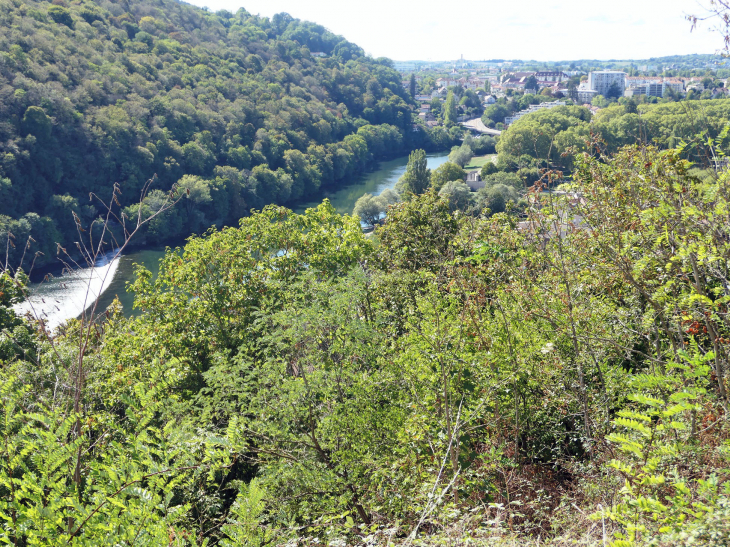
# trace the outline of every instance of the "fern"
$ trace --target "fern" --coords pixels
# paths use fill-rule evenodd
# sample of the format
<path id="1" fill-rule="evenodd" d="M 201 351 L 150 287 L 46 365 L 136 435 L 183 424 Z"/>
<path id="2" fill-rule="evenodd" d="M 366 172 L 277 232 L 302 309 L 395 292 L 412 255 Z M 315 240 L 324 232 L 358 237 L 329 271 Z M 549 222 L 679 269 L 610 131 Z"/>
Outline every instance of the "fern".
<path id="1" fill-rule="evenodd" d="M 14 379 L 0 386 L 1 449 L 0 468 L 0 520 L 3 528 L 0 544 L 49 545 L 115 545 L 127 542 L 144 545 L 195 545 L 195 536 L 180 528 L 189 509 L 186 504 L 174 504 L 174 490 L 189 474 L 191 467 L 180 464 L 194 459 L 188 448 L 196 443 L 170 443 L 169 431 L 159 427 L 156 421 L 164 399 L 139 385 L 135 391 L 136 397 L 128 399 L 127 421 L 111 420 L 97 413 L 96 421 L 112 424 L 91 451 L 85 428 L 80 436 L 73 433 L 79 423 L 92 423 L 96 420 L 88 416 L 64 415 L 56 409 L 44 407 L 36 402 L 36 411 L 32 413 L 24 411 L 24 401 L 30 390 Z M 71 478 L 80 456 L 84 479 L 79 489 Z"/>
<path id="2" fill-rule="evenodd" d="M 606 436 L 625 457 L 609 462 L 609 467 L 617 471 L 625 480 L 620 501 L 612 507 L 594 514 L 592 518 L 607 518 L 621 526 L 623 532 L 617 533 L 612 547 L 631 547 L 641 539 L 659 534 L 678 531 L 688 518 L 700 518 L 711 509 L 713 501 L 717 499 L 717 489 L 713 490 L 700 480 L 689 486 L 671 466 L 684 447 L 685 441 L 676 433 L 686 430 L 692 411 L 699 409 L 697 401 L 706 392 L 697 379 L 709 376 L 707 361 L 714 357 L 710 354 L 703 355 L 680 352 L 684 363 L 672 363 L 667 368 L 676 374 L 636 374 L 631 387 L 636 391 L 628 398 L 636 403 L 634 408 L 620 411 L 613 423 L 620 431 Z M 699 502 L 702 497 L 708 503 Z"/>
<path id="3" fill-rule="evenodd" d="M 275 532 L 264 525 L 263 520 L 265 508 L 265 492 L 258 479 L 254 478 L 248 485 L 242 485 L 229 522 L 223 528 L 223 532 L 228 536 L 229 540 L 223 540 L 222 545 L 226 547 L 262 547 L 270 543 L 275 535 Z"/>

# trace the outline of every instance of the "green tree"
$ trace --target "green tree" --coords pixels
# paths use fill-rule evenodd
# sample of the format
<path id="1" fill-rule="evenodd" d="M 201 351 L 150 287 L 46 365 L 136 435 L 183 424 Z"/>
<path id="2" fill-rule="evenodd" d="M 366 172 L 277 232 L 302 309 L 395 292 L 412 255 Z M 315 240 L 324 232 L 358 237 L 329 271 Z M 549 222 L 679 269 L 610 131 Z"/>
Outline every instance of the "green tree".
<path id="1" fill-rule="evenodd" d="M 505 105 L 497 103 L 489 106 L 485 108 L 485 111 L 482 117 L 482 121 L 487 125 L 491 123 L 495 123 L 504 122 L 505 117 L 510 115 L 510 111 Z"/>
<path id="2" fill-rule="evenodd" d="M 411 73 L 410 78 L 409 85 L 409 89 L 411 97 L 415 99 L 416 93 L 416 81 L 415 74 Z"/>
<path id="3" fill-rule="evenodd" d="M 426 152 L 423 149 L 412 152 L 409 156 L 409 160 L 404 174 L 399 180 L 396 187 L 397 191 L 402 194 L 410 194 L 417 195 L 425 192 L 430 183 L 431 173 L 427 166 Z"/>
<path id="4" fill-rule="evenodd" d="M 56 23 L 60 24 L 65 25 L 72 29 L 74 28 L 74 22 L 69 11 L 65 8 L 61 6 L 57 5 L 53 5 L 48 8 L 48 14 Z"/>
<path id="5" fill-rule="evenodd" d="M 497 167 L 493 161 L 487 161 L 482 167 L 480 171 L 480 175 L 483 181 L 488 176 L 498 171 Z"/>
<path id="6" fill-rule="evenodd" d="M 456 99 L 454 93 L 450 90 L 447 95 L 443 110 L 443 116 L 444 124 L 447 126 L 455 125 L 457 121 Z"/>
<path id="7" fill-rule="evenodd" d="M 439 191 L 439 195 L 445 197 L 449 200 L 450 207 L 452 211 L 458 210 L 465 211 L 469 209 L 474 201 L 472 193 L 469 187 L 462 180 L 448 181 Z"/>
<path id="8" fill-rule="evenodd" d="M 511 201 L 515 204 L 519 198 L 518 194 L 514 187 L 499 183 L 488 185 L 478 191 L 475 200 L 480 211 L 486 208 L 490 209 L 490 214 L 502 213 L 506 210 L 507 204 Z"/>
<path id="9" fill-rule="evenodd" d="M 515 173 L 498 171 L 494 173 L 490 174 L 483 178 L 485 184 L 485 188 L 488 188 L 492 186 L 501 185 L 507 186 L 512 188 L 519 193 L 524 193 L 525 187 L 524 181 Z"/>
<path id="10" fill-rule="evenodd" d="M 39 139 L 47 139 L 50 137 L 52 129 L 52 119 L 46 114 L 42 108 L 35 106 L 29 106 L 25 112 L 21 124 L 22 129 L 26 134 L 30 134 Z"/>
<path id="11" fill-rule="evenodd" d="M 609 102 L 605 96 L 601 95 L 597 95 L 592 99 L 591 104 L 600 108 L 604 108 L 608 106 Z"/>
<path id="12" fill-rule="evenodd" d="M 444 163 L 432 171 L 430 183 L 431 187 L 438 191 L 448 182 L 453 181 L 463 181 L 466 177 L 466 172 L 456 163 L 449 161 Z"/>
<path id="13" fill-rule="evenodd" d="M 526 78 L 525 83 L 525 89 L 527 89 L 537 91 L 539 86 L 536 77 L 533 75 L 531 75 Z"/>
<path id="14" fill-rule="evenodd" d="M 453 147 L 449 155 L 449 162 L 457 165 L 462 168 L 467 165 L 473 156 L 472 148 L 467 144 L 465 143 L 458 147 Z"/>
<path id="15" fill-rule="evenodd" d="M 606 93 L 606 98 L 611 99 L 617 99 L 623 95 L 621 89 L 617 83 L 613 82 L 609 88 Z"/>
<path id="16" fill-rule="evenodd" d="M 353 215 L 359 218 L 363 222 L 373 227 L 385 214 L 389 206 L 397 202 L 399 198 L 397 194 L 389 189 L 385 189 L 378 197 L 371 194 L 365 194 L 356 201 L 353 211 Z"/>

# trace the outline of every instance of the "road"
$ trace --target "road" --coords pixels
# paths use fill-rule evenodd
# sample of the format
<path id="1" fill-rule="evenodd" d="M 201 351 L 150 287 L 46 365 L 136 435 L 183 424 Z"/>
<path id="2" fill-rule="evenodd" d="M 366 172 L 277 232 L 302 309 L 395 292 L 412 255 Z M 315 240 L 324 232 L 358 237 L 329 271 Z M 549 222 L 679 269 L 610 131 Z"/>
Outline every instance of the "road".
<path id="1" fill-rule="evenodd" d="M 475 118 L 465 122 L 461 122 L 461 125 L 467 128 L 478 132 L 484 134 L 492 136 L 499 136 L 501 133 L 501 131 L 494 129 L 489 128 L 485 126 L 482 122 L 480 118 Z"/>

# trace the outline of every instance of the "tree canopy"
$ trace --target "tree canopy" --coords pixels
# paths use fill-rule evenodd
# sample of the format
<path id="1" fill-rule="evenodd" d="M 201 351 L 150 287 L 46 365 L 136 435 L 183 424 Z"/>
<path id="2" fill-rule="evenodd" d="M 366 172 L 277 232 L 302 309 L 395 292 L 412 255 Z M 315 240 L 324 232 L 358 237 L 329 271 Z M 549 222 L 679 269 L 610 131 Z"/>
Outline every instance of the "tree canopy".
<path id="1" fill-rule="evenodd" d="M 651 143 L 663 148 L 676 146 L 683 140 L 693 140 L 699 132 L 709 137 L 718 137 L 730 117 L 730 100 L 713 100 L 709 101 L 687 101 L 679 103 L 653 104 L 614 104 L 601 110 L 593 117 L 586 108 L 575 106 L 560 106 L 525 115 L 513 124 L 501 135 L 497 148 L 502 163 L 525 155 L 567 169 L 572 168 L 573 154 L 565 154 L 569 150 L 583 150 L 592 133 L 604 143 L 608 153 L 614 153 L 624 146 L 639 143 Z M 700 160 L 704 152 L 687 149 L 688 157 L 695 160 Z"/>
<path id="2" fill-rule="evenodd" d="M 4 2 L 0 8 L 0 118 L 0 180 L 4 181 L 0 203 L 0 229 L 19 238 L 31 233 L 35 242 L 26 257 L 39 250 L 36 266 L 53 259 L 57 242 L 72 252 L 80 237 L 71 216 L 76 213 L 84 229 L 104 210 L 97 199 L 88 200 L 90 192 L 105 198 L 118 183 L 120 202 L 133 216 L 142 190 L 168 192 L 186 176 L 197 176 L 194 195 L 165 221 L 146 228 L 138 243 L 165 244 L 214 226 L 234 225 L 253 208 L 296 202 L 326 186 L 349 180 L 376 160 L 403 154 L 414 148 L 447 148 L 453 143 L 450 135 L 432 140 L 429 128 L 413 132 L 409 95 L 389 60 L 368 58 L 362 49 L 318 25 L 281 14 L 269 19 L 244 11 L 215 13 L 171 0 L 146 0 L 54 3 L 31 0 L 24 2 Z M 23 242 L 12 252 L 11 263 L 20 262 Z M 156 197 L 150 193 L 142 207 L 153 207 Z"/>

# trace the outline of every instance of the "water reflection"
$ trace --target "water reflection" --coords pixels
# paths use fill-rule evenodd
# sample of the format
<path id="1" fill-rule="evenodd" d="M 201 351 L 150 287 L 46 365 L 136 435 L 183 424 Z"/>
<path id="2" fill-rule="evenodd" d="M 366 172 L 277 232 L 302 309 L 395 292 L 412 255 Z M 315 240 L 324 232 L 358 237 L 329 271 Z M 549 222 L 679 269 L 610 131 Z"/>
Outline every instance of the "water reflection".
<path id="1" fill-rule="evenodd" d="M 318 206 L 324 198 L 328 198 L 339 214 L 352 214 L 355 203 L 360 197 L 367 193 L 377 196 L 386 189 L 393 189 L 398 180 L 405 172 L 408 161 L 408 155 L 394 160 L 381 163 L 376 171 L 364 175 L 356 179 L 352 183 L 333 191 L 325 191 L 312 200 L 293 207 L 294 211 L 301 214 L 308 208 Z M 427 154 L 427 165 L 429 169 L 433 170 L 448 161 L 448 155 L 443 153 Z"/>

